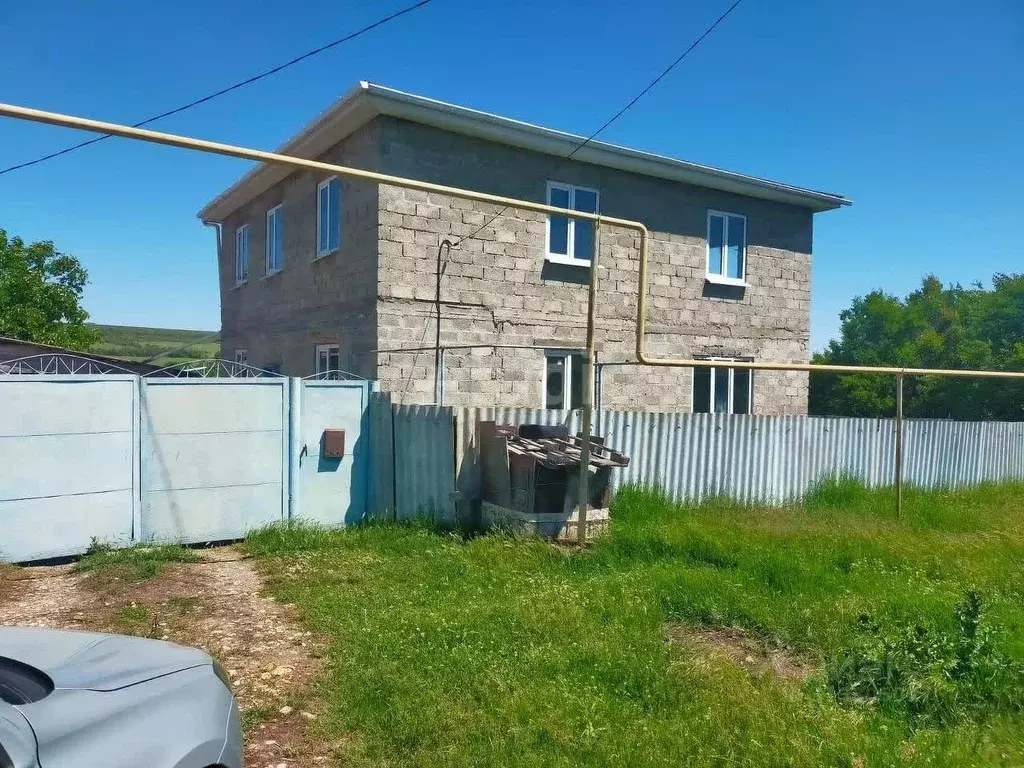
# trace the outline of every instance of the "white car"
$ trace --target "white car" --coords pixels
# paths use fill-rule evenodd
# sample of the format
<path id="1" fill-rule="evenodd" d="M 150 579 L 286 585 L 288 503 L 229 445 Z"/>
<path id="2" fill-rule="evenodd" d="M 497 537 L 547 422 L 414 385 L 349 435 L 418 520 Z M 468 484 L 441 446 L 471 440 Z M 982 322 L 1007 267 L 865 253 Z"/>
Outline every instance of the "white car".
<path id="1" fill-rule="evenodd" d="M 166 642 L 114 635 L 31 628 L 0 627 L 0 768 L 243 768 L 243 748 L 238 707 L 223 670 L 203 651 Z"/>

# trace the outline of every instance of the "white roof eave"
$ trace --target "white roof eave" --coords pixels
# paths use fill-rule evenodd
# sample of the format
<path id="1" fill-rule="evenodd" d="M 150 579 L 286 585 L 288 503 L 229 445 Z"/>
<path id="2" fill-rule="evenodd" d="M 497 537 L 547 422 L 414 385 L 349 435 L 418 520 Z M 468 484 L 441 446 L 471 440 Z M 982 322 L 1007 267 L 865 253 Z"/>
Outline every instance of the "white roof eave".
<path id="1" fill-rule="evenodd" d="M 378 115 L 388 115 L 458 133 L 556 156 L 563 156 L 574 150 L 584 138 L 543 127 L 407 93 L 362 81 L 278 150 L 279 154 L 308 158 L 316 157 Z M 840 195 L 806 189 L 592 140 L 574 154 L 577 161 L 808 208 L 816 212 L 832 210 L 852 203 Z M 198 215 L 204 222 L 219 221 L 291 174 L 293 170 L 281 165 L 261 164 L 250 171 L 231 187 L 208 203 Z"/>

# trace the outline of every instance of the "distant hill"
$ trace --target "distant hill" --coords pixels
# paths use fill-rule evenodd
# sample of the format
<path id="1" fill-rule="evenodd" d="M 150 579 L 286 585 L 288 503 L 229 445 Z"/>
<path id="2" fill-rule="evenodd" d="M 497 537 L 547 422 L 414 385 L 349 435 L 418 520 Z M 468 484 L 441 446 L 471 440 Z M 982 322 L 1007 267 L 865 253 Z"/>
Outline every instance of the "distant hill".
<path id="1" fill-rule="evenodd" d="M 88 325 L 101 334 L 101 340 L 90 349 L 93 353 L 136 361 L 143 361 L 158 356 L 154 363 L 158 365 L 169 365 L 186 360 L 220 358 L 219 332 L 93 324 Z"/>

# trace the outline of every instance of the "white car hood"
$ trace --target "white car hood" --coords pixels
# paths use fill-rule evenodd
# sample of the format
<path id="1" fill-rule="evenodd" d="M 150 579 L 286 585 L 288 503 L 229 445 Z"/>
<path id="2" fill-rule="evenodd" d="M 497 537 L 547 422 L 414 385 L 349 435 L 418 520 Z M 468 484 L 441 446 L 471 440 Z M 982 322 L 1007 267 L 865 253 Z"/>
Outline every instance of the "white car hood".
<path id="1" fill-rule="evenodd" d="M 211 659 L 201 651 L 166 642 L 131 637 L 84 632 L 59 631 L 27 627 L 0 627 L 0 655 L 28 665 L 46 674 L 52 681 L 56 689 L 112 691 L 186 669 L 211 663 Z"/>

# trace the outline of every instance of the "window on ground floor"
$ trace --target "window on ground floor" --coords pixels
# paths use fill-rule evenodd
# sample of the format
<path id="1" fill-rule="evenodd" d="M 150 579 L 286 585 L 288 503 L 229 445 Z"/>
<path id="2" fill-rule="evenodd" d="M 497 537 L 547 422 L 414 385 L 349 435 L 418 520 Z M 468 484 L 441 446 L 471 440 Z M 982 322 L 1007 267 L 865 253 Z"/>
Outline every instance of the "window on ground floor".
<path id="1" fill-rule="evenodd" d="M 753 392 L 753 372 L 748 369 L 718 367 L 714 368 L 694 368 L 692 408 L 694 413 L 719 413 L 748 414 L 752 412 Z M 705 358 L 714 361 L 749 361 L 753 358 L 714 358 Z"/>
<path id="2" fill-rule="evenodd" d="M 335 378 L 340 368 L 340 349 L 339 345 L 333 344 L 316 345 L 315 356 L 315 360 L 316 372 L 318 375 L 327 374 L 329 378 Z"/>
<path id="3" fill-rule="evenodd" d="M 585 362 L 585 355 L 579 352 L 557 350 L 545 352 L 545 369 L 544 408 L 558 410 L 569 410 L 581 408 L 582 404 Z"/>
<path id="4" fill-rule="evenodd" d="M 244 364 L 248 364 L 248 354 L 247 349 L 236 349 L 234 353 L 234 359 L 236 363 Z"/>

